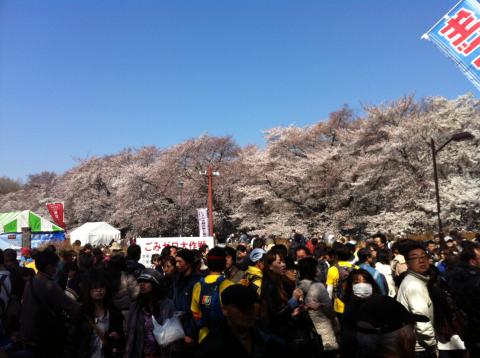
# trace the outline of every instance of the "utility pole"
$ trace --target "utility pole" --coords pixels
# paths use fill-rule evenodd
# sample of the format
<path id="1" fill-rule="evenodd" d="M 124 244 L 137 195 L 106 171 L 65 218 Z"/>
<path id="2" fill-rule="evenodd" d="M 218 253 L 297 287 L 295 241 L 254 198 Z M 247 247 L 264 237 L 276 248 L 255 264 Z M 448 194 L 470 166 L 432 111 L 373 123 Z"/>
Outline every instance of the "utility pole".
<path id="1" fill-rule="evenodd" d="M 213 187 L 212 170 L 212 166 L 210 165 L 209 164 L 207 172 L 208 178 L 208 204 L 209 224 L 209 233 L 213 238 L 213 190 L 212 185 Z"/>
<path id="2" fill-rule="evenodd" d="M 206 175 L 208 180 L 208 205 L 209 227 L 209 235 L 213 237 L 213 232 L 214 234 L 213 227 L 213 176 L 218 176 L 220 172 L 213 171 L 212 166 L 210 165 L 209 164 L 206 172 L 200 172 L 201 175 Z"/>

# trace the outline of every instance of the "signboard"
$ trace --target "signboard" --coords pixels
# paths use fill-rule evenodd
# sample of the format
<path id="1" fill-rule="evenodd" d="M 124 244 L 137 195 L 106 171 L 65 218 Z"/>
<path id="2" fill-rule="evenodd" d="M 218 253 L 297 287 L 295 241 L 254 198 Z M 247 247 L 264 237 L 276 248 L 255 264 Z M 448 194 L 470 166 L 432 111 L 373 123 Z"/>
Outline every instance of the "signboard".
<path id="1" fill-rule="evenodd" d="M 167 246 L 175 246 L 180 249 L 184 248 L 189 249 L 199 249 L 202 245 L 206 244 L 210 249 L 214 246 L 214 242 L 213 237 L 163 237 L 159 238 L 137 238 L 135 243 L 141 247 L 141 257 L 140 262 L 146 267 L 151 267 L 151 256 L 154 254 L 160 254 L 163 248 Z"/>
<path id="2" fill-rule="evenodd" d="M 426 33 L 422 38 L 433 42 L 447 57 L 451 58 L 470 81 L 480 90 L 480 4 L 475 0 L 462 0 L 453 8 Z"/>
<path id="3" fill-rule="evenodd" d="M 31 233 L 30 236 L 31 248 L 35 248 L 39 246 L 43 245 L 47 242 L 56 241 L 64 241 L 65 237 L 64 232 L 52 232 L 48 233 Z M 22 234 L 0 234 L 0 249 L 4 250 L 10 248 L 17 250 L 19 250 L 23 247 L 25 247 Z"/>
<path id="4" fill-rule="evenodd" d="M 199 225 L 199 236 L 202 237 L 208 237 L 209 233 L 209 228 L 208 209 L 206 208 L 200 208 L 202 209 L 197 209 Z"/>

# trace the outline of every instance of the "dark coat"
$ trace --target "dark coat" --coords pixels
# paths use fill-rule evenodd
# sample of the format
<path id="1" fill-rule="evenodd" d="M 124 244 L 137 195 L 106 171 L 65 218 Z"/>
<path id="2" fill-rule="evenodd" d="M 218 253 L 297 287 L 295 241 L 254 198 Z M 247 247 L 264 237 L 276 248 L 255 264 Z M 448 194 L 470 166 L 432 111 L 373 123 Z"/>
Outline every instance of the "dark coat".
<path id="1" fill-rule="evenodd" d="M 356 297 L 352 297 L 350 301 L 346 303 L 344 313 L 342 318 L 341 327 L 341 336 L 340 355 L 344 358 L 355 357 L 359 349 L 358 341 L 356 336 L 357 330 L 356 326 L 357 322 L 357 315 L 359 310 L 361 306 L 365 301 L 365 299 L 361 299 Z"/>
<path id="2" fill-rule="evenodd" d="M 269 334 L 273 334 L 282 338 L 288 338 L 292 324 L 292 315 L 293 311 L 287 302 L 282 302 L 279 295 L 278 290 L 274 283 L 265 278 L 262 281 L 261 294 L 263 310 L 262 325 L 262 329 Z"/>
<path id="3" fill-rule="evenodd" d="M 95 333 L 87 318 L 87 314 L 82 311 L 70 329 L 69 336 L 67 340 L 68 346 L 66 350 L 69 358 L 89 358 L 91 351 L 91 342 L 92 334 L 96 334 Z M 103 349 L 105 358 L 117 356 L 124 350 L 125 344 L 125 336 L 123 328 L 123 316 L 120 311 L 112 307 L 109 311 L 109 329 L 104 335 L 111 350 Z M 113 332 L 117 333 L 119 337 L 118 340 L 108 336 Z M 115 355 L 113 354 L 113 350 L 118 353 Z"/>
<path id="4" fill-rule="evenodd" d="M 26 344 L 36 347 L 37 355 L 44 355 L 52 357 L 61 356 L 63 353 L 63 345 L 66 333 L 65 328 L 68 319 L 63 313 L 71 317 L 75 317 L 79 310 L 80 306 L 66 295 L 52 277 L 46 274 L 39 272 L 31 281 L 26 284 L 23 296 L 23 304 L 20 321 L 20 338 Z"/>
<path id="5" fill-rule="evenodd" d="M 464 311 L 468 318 L 468 322 L 465 340 L 466 342 L 474 344 L 480 344 L 480 268 L 464 264 L 460 264 L 452 269 L 448 276 L 448 287 L 458 307 Z"/>
<path id="6" fill-rule="evenodd" d="M 127 331 L 127 341 L 124 358 L 139 358 L 143 357 L 144 331 L 145 322 L 142 308 L 137 305 L 137 303 L 133 303 L 129 311 Z M 158 323 L 163 325 L 166 319 L 174 316 L 175 308 L 172 300 L 166 298 L 158 302 L 160 309 L 155 318 Z M 168 358 L 173 356 L 174 344 L 173 344 L 161 349 L 162 357 Z"/>
<path id="7" fill-rule="evenodd" d="M 251 332 L 253 352 L 250 354 L 233 334 L 225 319 L 218 328 L 214 330 L 203 340 L 198 349 L 195 356 L 197 358 L 247 358 L 251 357 L 253 358 L 272 357 L 279 358 L 287 356 L 282 345 L 270 338 L 258 329 L 252 329 Z"/>

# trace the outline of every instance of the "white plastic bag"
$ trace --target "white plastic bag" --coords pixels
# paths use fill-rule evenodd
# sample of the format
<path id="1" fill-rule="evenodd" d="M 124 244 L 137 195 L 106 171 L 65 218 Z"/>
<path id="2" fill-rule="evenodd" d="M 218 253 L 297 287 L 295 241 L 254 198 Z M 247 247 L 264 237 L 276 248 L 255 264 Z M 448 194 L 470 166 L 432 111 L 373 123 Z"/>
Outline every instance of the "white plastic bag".
<path id="1" fill-rule="evenodd" d="M 184 338 L 185 334 L 181 323 L 179 317 L 180 316 L 176 313 L 170 318 L 166 319 L 163 325 L 159 324 L 156 320 L 152 314 L 152 320 L 154 327 L 153 334 L 157 342 L 160 346 L 164 347 L 180 339 Z"/>

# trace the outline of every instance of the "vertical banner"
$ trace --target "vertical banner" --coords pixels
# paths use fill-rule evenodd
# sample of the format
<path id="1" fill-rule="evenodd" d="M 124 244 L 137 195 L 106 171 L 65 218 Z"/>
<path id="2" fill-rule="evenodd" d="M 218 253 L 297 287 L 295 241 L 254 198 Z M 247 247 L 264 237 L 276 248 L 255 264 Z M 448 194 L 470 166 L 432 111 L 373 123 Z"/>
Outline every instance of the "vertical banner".
<path id="1" fill-rule="evenodd" d="M 55 224 L 65 229 L 64 216 L 64 204 L 62 203 L 47 203 L 47 208 Z"/>
<path id="2" fill-rule="evenodd" d="M 209 235 L 208 213 L 208 212 L 207 208 L 199 208 L 201 209 L 197 209 L 199 225 L 199 237 L 208 237 Z"/>
<path id="3" fill-rule="evenodd" d="M 452 59 L 468 79 L 480 90 L 480 4 L 475 0 L 462 0 L 441 19 L 426 33 L 421 38 L 431 41 L 448 57 Z"/>

